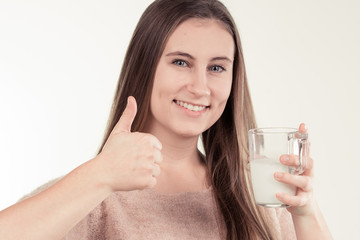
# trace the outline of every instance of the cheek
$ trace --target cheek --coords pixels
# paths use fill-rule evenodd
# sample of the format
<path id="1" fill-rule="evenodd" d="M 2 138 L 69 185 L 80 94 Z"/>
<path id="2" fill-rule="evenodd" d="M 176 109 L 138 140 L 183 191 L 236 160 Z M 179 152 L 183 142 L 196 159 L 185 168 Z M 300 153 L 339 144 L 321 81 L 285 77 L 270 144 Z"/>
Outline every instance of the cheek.
<path id="1" fill-rule="evenodd" d="M 154 80 L 152 92 L 151 99 L 152 102 L 158 102 L 163 95 L 164 92 L 166 92 L 167 85 L 165 80 L 166 78 L 166 77 L 163 72 L 160 71 L 160 73 L 156 74 Z"/>
<path id="2" fill-rule="evenodd" d="M 160 63 L 157 70 L 155 75 L 152 93 L 152 96 L 157 97 L 169 97 L 177 91 L 181 82 L 179 79 L 179 77 L 171 68 L 164 66 L 164 63 Z"/>
<path id="3" fill-rule="evenodd" d="M 217 101 L 212 102 L 217 104 L 214 105 L 215 110 L 212 121 L 214 123 L 220 118 L 224 111 L 228 99 L 230 95 L 231 89 L 231 83 L 230 79 L 227 83 L 221 82 L 221 84 L 216 85 L 216 88 L 214 88 L 212 93 L 213 95 L 213 99 Z"/>
<path id="4" fill-rule="evenodd" d="M 212 89 L 213 96 L 217 101 L 219 105 L 220 106 L 225 107 L 225 105 L 230 95 L 232 83 L 231 79 L 228 79 L 228 80 L 217 82 L 212 86 L 213 91 Z"/>

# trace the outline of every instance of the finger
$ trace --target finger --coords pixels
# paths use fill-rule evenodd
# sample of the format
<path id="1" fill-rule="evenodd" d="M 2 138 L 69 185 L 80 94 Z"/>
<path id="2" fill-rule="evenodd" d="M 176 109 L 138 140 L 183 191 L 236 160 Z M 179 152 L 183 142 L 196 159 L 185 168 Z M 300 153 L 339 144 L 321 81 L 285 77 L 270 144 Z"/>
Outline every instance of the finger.
<path id="1" fill-rule="evenodd" d="M 308 198 L 307 195 L 298 196 L 294 196 L 284 193 L 277 193 L 276 196 L 277 199 L 282 202 L 288 205 L 295 207 L 303 206 L 308 202 Z"/>
<path id="2" fill-rule="evenodd" d="M 299 156 L 297 155 L 291 155 L 287 154 L 285 155 L 281 155 L 280 158 L 280 162 L 285 165 L 288 166 L 298 167 L 299 165 Z"/>
<path id="3" fill-rule="evenodd" d="M 159 150 L 163 149 L 162 148 L 162 144 L 159 140 L 158 138 L 151 134 L 143 134 L 142 143 L 145 144 L 149 144 L 155 148 Z"/>
<path id="4" fill-rule="evenodd" d="M 158 140 L 159 139 L 154 136 L 153 137 L 153 142 L 152 140 L 153 145 L 156 149 L 160 151 L 162 148 L 162 143 Z"/>
<path id="5" fill-rule="evenodd" d="M 161 169 L 160 171 L 160 166 L 157 164 L 153 164 L 154 166 L 153 167 L 153 171 L 152 176 L 154 177 L 158 177 L 160 175 Z"/>
<path id="6" fill-rule="evenodd" d="M 305 124 L 303 123 L 301 123 L 299 127 L 299 132 L 303 133 L 307 133 L 307 129 Z"/>
<path id="7" fill-rule="evenodd" d="M 157 149 L 155 149 L 154 154 L 154 163 L 161 163 L 163 159 L 161 152 Z"/>
<path id="8" fill-rule="evenodd" d="M 148 181 L 146 182 L 148 182 L 146 187 L 144 188 L 149 188 L 147 189 L 152 188 L 157 184 L 157 180 L 156 177 L 150 176 Z"/>
<path id="9" fill-rule="evenodd" d="M 297 155 L 282 155 L 280 158 L 280 162 L 285 165 L 290 167 L 294 169 L 291 170 L 299 169 L 300 165 L 299 156 Z M 313 162 L 311 158 L 311 157 L 308 156 L 306 161 L 306 165 L 303 161 L 301 168 L 302 169 L 304 169 L 304 175 L 309 175 L 309 170 L 311 170 L 313 166 Z"/>
<path id="10" fill-rule="evenodd" d="M 127 105 L 114 129 L 115 132 L 131 132 L 131 128 L 132 124 L 137 112 L 137 104 L 135 98 L 129 95 Z"/>
<path id="11" fill-rule="evenodd" d="M 312 181 L 311 177 L 307 176 L 299 175 L 295 175 L 287 173 L 281 172 L 276 172 L 274 175 L 274 177 L 277 181 L 295 186 L 306 192 L 308 192 L 312 191 L 313 187 Z"/>
<path id="12" fill-rule="evenodd" d="M 310 157 L 308 157 L 307 160 L 306 168 L 303 174 L 301 175 L 304 175 L 312 177 L 314 174 L 314 169 L 313 171 L 314 164 L 313 159 Z"/>

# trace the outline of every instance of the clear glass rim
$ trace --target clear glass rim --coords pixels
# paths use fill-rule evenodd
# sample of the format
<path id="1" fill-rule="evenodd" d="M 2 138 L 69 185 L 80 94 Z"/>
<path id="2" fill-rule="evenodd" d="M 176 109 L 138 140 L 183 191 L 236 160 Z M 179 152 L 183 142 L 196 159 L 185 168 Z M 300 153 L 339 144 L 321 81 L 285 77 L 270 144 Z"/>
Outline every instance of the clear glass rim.
<path id="1" fill-rule="evenodd" d="M 267 134 L 284 134 L 295 133 L 299 133 L 298 130 L 299 129 L 287 127 L 265 127 L 263 128 L 259 128 L 251 129 L 249 130 L 249 134 L 254 134 L 258 135 Z"/>

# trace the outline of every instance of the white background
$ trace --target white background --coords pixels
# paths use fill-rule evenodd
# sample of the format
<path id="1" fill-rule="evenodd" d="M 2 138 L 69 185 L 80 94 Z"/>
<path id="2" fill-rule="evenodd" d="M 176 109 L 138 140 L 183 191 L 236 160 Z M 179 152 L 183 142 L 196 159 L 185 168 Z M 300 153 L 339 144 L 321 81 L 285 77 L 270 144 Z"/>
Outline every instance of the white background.
<path id="1" fill-rule="evenodd" d="M 90 1 L 0 0 L 0 192 L 0 210 L 14 203 L 21 197 L 49 180 L 65 174 L 94 156 L 101 142 L 123 57 L 133 30 L 142 12 L 151 1 L 120 1 L 116 0 Z M 316 196 L 333 234 L 336 239 L 354 239 L 360 237 L 360 191 L 358 186 L 360 182 L 359 143 L 360 132 L 359 128 L 360 52 L 360 3 L 356 0 L 302 0 L 244 1 L 224 0 L 237 23 L 241 35 L 251 92 L 259 126 L 286 126 L 297 127 L 301 121 L 307 123 L 312 144 L 312 155 L 315 161 L 316 175 Z"/>

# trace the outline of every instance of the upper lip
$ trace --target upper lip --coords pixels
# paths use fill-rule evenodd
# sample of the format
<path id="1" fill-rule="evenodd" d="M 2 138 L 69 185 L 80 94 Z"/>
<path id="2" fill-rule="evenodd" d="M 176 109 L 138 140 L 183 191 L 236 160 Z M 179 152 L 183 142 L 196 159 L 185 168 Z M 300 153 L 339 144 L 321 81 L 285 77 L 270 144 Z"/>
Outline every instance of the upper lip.
<path id="1" fill-rule="evenodd" d="M 209 104 L 195 103 L 191 102 L 178 99 L 174 99 L 175 102 L 178 101 L 185 103 L 190 104 L 194 106 L 207 107 L 211 106 Z"/>

